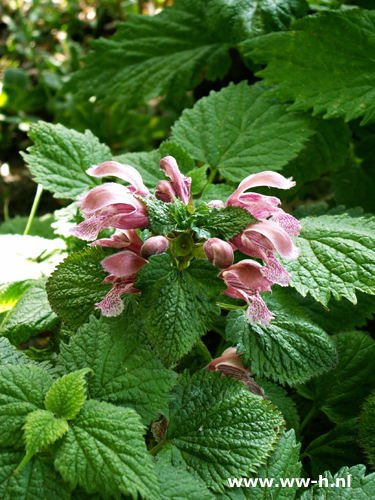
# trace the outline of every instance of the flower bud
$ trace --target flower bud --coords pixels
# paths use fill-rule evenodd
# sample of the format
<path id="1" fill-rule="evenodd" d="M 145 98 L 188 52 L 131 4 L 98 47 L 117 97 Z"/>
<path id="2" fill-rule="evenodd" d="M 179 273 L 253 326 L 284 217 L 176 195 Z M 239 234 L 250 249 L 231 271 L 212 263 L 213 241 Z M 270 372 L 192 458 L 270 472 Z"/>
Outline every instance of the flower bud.
<path id="1" fill-rule="evenodd" d="M 224 208 L 225 205 L 224 204 L 221 200 L 211 200 L 208 204 L 208 206 L 214 207 L 219 209 Z"/>
<path id="2" fill-rule="evenodd" d="M 211 238 L 204 244 L 203 248 L 208 260 L 218 268 L 221 269 L 225 269 L 229 267 L 233 264 L 234 255 L 233 250 L 231 244 L 220 239 L 216 238 Z"/>
<path id="3" fill-rule="evenodd" d="M 167 238 L 163 236 L 154 236 L 147 239 L 142 246 L 141 251 L 141 255 L 144 259 L 148 259 L 150 256 L 159 254 L 165 252 L 168 248 L 170 244 Z"/>
<path id="4" fill-rule="evenodd" d="M 172 203 L 174 199 L 176 196 L 175 192 L 169 181 L 164 180 L 160 180 L 162 181 L 159 181 L 155 188 L 154 194 L 157 199 L 162 201 L 166 203 Z"/>

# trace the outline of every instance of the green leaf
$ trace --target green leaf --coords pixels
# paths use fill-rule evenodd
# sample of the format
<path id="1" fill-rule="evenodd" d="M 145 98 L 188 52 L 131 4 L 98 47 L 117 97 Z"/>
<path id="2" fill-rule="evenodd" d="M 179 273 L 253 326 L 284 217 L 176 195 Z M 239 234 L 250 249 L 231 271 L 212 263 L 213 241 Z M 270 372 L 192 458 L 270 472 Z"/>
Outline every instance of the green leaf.
<path id="1" fill-rule="evenodd" d="M 328 471 L 323 474 L 322 482 L 323 486 L 316 484 L 309 490 L 303 493 L 300 500 L 334 500 L 338 499 L 353 500 L 369 500 L 375 497 L 375 473 L 365 476 L 366 468 L 364 465 L 357 465 L 350 468 L 344 467 L 334 476 Z M 348 476 L 351 476 L 350 486 L 347 486 Z"/>
<path id="2" fill-rule="evenodd" d="M 164 173 L 160 170 L 159 163 L 162 157 L 157 149 L 150 152 L 140 152 L 128 153 L 113 157 L 112 160 L 120 163 L 129 165 L 137 169 L 140 174 L 141 174 L 143 181 L 147 187 L 154 188 L 159 181 L 160 180 L 165 178 Z"/>
<path id="3" fill-rule="evenodd" d="M 56 325 L 59 318 L 52 310 L 48 300 L 45 288 L 45 280 L 26 280 L 26 281 L 7 284 L 2 287 L 0 291 L 0 308 L 6 311 L 0 317 L 0 335 L 8 338 L 11 343 L 17 345 L 24 342 L 32 336 L 46 330 L 52 330 Z"/>
<path id="4" fill-rule="evenodd" d="M 39 236 L 48 239 L 54 239 L 57 237 L 52 228 L 51 225 L 55 220 L 53 214 L 47 214 L 40 217 L 34 217 L 33 221 L 28 234 L 32 236 Z M 23 235 L 25 229 L 28 221 L 28 217 L 15 216 L 17 217 L 8 219 L 0 225 L 0 235 L 9 234 L 18 234 Z"/>
<path id="5" fill-rule="evenodd" d="M 215 304 L 218 293 L 225 288 L 222 280 L 217 277 L 218 271 L 207 259 L 194 259 L 186 270 L 179 270 L 171 265 L 170 255 L 160 254 L 149 259 L 149 264 L 141 269 L 137 274 L 137 286 L 142 292 L 140 302 L 140 309 L 149 341 L 155 348 L 166 366 L 177 361 L 190 350 L 200 337 L 204 335 L 220 312 L 220 308 Z"/>
<path id="6" fill-rule="evenodd" d="M 358 440 L 365 453 L 370 464 L 374 467 L 375 461 L 375 435 L 374 428 L 375 406 L 375 392 L 372 392 L 364 404 L 360 417 L 359 422 L 359 429 Z"/>
<path id="7" fill-rule="evenodd" d="M 84 191 L 100 184 L 100 179 L 89 176 L 84 172 L 90 167 L 111 159 L 109 147 L 99 143 L 98 139 L 88 130 L 83 134 L 66 128 L 59 124 L 52 124 L 40 121 L 31 127 L 29 136 L 36 144 L 28 149 L 29 154 L 21 153 L 27 164 L 36 182 L 42 184 L 44 188 L 53 192 L 56 198 L 75 198 Z"/>
<path id="8" fill-rule="evenodd" d="M 298 432 L 299 424 L 299 416 L 294 402 L 291 397 L 289 397 L 286 390 L 276 384 L 266 380 L 260 379 L 256 379 L 257 384 L 264 390 L 265 396 L 274 406 L 278 408 L 283 415 L 286 425 L 287 429 L 291 429 L 294 428 L 296 432 Z"/>
<path id="9" fill-rule="evenodd" d="M 312 474 L 316 478 L 325 471 L 328 470 L 333 474 L 337 472 L 342 467 L 355 465 L 362 462 L 364 458 L 356 443 L 358 428 L 357 419 L 355 418 L 342 423 L 337 427 L 326 434 L 322 435 L 310 442 L 310 443 L 303 453 L 310 458 Z"/>
<path id="10" fill-rule="evenodd" d="M 336 349 L 330 337 L 307 317 L 302 309 L 287 292 L 275 287 L 273 296 L 266 298 L 268 308 L 274 313 L 275 317 L 268 326 L 249 324 L 245 317 L 245 311 L 241 310 L 231 311 L 228 316 L 226 334 L 227 340 L 237 345 L 238 352 L 245 352 L 245 360 L 251 360 L 251 368 L 257 375 L 267 377 L 283 383 L 295 384 L 307 380 L 315 375 L 331 369 L 337 364 L 338 359 Z"/>
<path id="11" fill-rule="evenodd" d="M 281 486 L 280 479 L 299 478 L 301 470 L 301 463 L 298 461 L 299 457 L 300 444 L 296 442 L 295 434 L 293 429 L 281 435 L 276 444 L 275 450 L 272 453 L 265 464 L 259 468 L 256 474 L 252 474 L 249 476 L 255 480 L 273 478 L 275 483 L 271 486 L 262 486 L 257 482 L 256 486 L 246 487 L 245 484 L 246 479 L 239 478 L 243 485 L 242 488 L 237 487 L 225 490 L 229 500 L 289 500 L 294 499 L 297 485 L 285 487 L 276 487 L 276 485 Z"/>
<path id="12" fill-rule="evenodd" d="M 22 470 L 15 472 L 16 469 L 23 457 L 23 452 L 2 449 L 0 452 L 0 497 L 4 500 L 70 500 L 70 488 L 64 482 L 56 471 L 55 471 L 51 462 L 39 457 L 35 457 L 22 468 Z"/>
<path id="13" fill-rule="evenodd" d="M 300 235 L 296 242 L 301 251 L 299 258 L 291 261 L 282 261 L 285 267 L 292 277 L 290 283 L 303 297 L 309 292 L 315 299 L 326 306 L 332 294 L 335 299 L 346 298 L 355 304 L 357 301 L 355 293 L 356 290 L 375 295 L 375 218 L 351 217 L 347 214 L 333 216 L 327 215 L 302 219 Z"/>
<path id="14" fill-rule="evenodd" d="M 65 481 L 69 482 L 73 488 L 78 484 L 82 486 L 87 493 L 99 492 L 106 496 L 112 495 L 118 497 L 120 492 L 137 498 L 137 491 L 144 498 L 159 498 L 157 481 L 153 469 L 151 457 L 147 451 L 143 436 L 145 429 L 141 423 L 140 418 L 133 409 L 117 407 L 109 404 L 92 400 L 86 402 L 74 422 L 74 426 L 69 427 L 68 433 L 57 444 L 55 467 L 61 474 Z"/>
<path id="15" fill-rule="evenodd" d="M 53 443 L 64 435 L 68 431 L 69 427 L 67 421 L 63 418 L 56 419 L 52 413 L 44 410 L 38 410 L 31 413 L 26 417 L 26 421 L 24 427 L 24 438 L 26 446 L 26 455 L 20 464 L 17 469 L 19 470 L 26 465 L 33 456 L 44 448 Z"/>
<path id="16" fill-rule="evenodd" d="M 108 319 L 103 317 L 98 320 L 92 317 L 89 323 L 80 328 L 70 341 L 69 346 L 62 344 L 58 362 L 58 369 L 67 373 L 87 367 L 93 369 L 93 376 L 88 379 L 88 393 L 91 398 L 133 408 L 140 414 L 146 424 L 157 418 L 159 413 L 165 413 L 168 403 L 171 399 L 169 392 L 176 380 L 176 374 L 170 370 L 165 369 L 149 345 L 140 320 L 138 311 L 132 314 L 129 307 L 124 313 L 116 319 Z"/>
<path id="17" fill-rule="evenodd" d="M 235 188 L 230 186 L 226 184 L 211 184 L 206 186 L 199 201 L 202 202 L 208 203 L 213 200 L 221 200 L 225 204 L 230 195 L 234 192 Z"/>
<path id="18" fill-rule="evenodd" d="M 70 373 L 55 381 L 53 385 L 46 396 L 45 403 L 46 409 L 52 413 L 64 419 L 69 420 L 74 419 L 80 410 L 86 398 L 85 391 L 85 375 L 92 371 L 89 367 Z"/>
<path id="19" fill-rule="evenodd" d="M 174 203 L 166 203 L 159 200 L 151 195 L 149 198 L 142 197 L 142 200 L 145 204 L 147 208 L 148 216 L 150 222 L 149 226 L 153 233 L 158 234 L 172 235 L 176 231 L 182 231 L 186 229 L 190 226 L 190 215 L 187 210 L 187 209 L 179 200 L 175 200 Z M 181 208 L 184 213 L 187 224 L 187 227 L 180 227 L 176 219 L 176 215 Z"/>
<path id="20" fill-rule="evenodd" d="M 214 500 L 214 494 L 208 490 L 204 482 L 200 477 L 189 472 L 187 466 L 178 449 L 171 446 L 167 446 L 157 455 L 156 460 L 155 470 L 160 486 L 162 500 L 180 500 L 184 499 L 195 500 Z"/>
<path id="21" fill-rule="evenodd" d="M 0 366 L 7 365 L 15 365 L 28 364 L 32 364 L 32 361 L 21 351 L 11 344 L 7 338 L 1 336 L 0 341 Z"/>
<path id="22" fill-rule="evenodd" d="M 330 174 L 332 189 L 336 202 L 344 205 L 348 208 L 353 208 L 360 206 L 367 212 L 375 213 L 375 203 L 374 199 L 375 185 L 374 176 L 375 178 L 375 169 L 373 164 L 365 162 L 362 165 L 352 162 L 347 164 L 338 172 Z"/>
<path id="23" fill-rule="evenodd" d="M 176 399 L 170 405 L 169 416 L 170 420 L 166 440 L 178 448 L 187 465 L 196 471 L 205 483 L 216 491 L 224 491 L 223 485 L 227 484 L 228 476 L 239 477 L 253 471 L 263 463 L 271 451 L 280 432 L 283 421 L 282 416 L 265 400 L 245 390 L 242 383 L 229 377 L 222 377 L 220 372 L 206 374 L 205 371 L 197 372 L 191 379 L 187 371 L 182 375 L 179 383 L 173 390 Z"/>
<path id="24" fill-rule="evenodd" d="M 43 370 L 34 366 L 23 365 L 13 366 L 9 365 L 0 367 L 0 427 L 2 431 L 0 435 L 0 446 L 13 446 L 18 447 L 23 444 L 23 437 L 22 427 L 28 414 L 39 409 L 44 409 L 44 399 L 47 392 L 52 385 L 53 381 L 50 375 Z"/>
<path id="25" fill-rule="evenodd" d="M 227 207 L 220 209 L 201 204 L 193 215 L 194 224 L 192 227 L 196 230 L 198 235 L 207 238 L 211 238 L 215 237 L 225 240 L 229 240 L 238 234 L 249 225 L 257 221 L 248 211 L 241 207 L 234 206 L 230 205 Z"/>
<path id="26" fill-rule="evenodd" d="M 185 110 L 172 128 L 172 141 L 184 147 L 192 157 L 205 163 L 214 169 L 218 168 L 222 176 L 233 182 L 239 182 L 248 175 L 265 170 L 279 170 L 296 156 L 303 147 L 305 142 L 314 132 L 311 126 L 311 118 L 300 113 L 287 113 L 286 105 L 264 96 L 265 88 L 260 82 L 249 87 L 245 81 L 237 85 L 232 84 L 218 92 L 211 92 L 209 96 L 199 100 L 192 109 Z"/>
<path id="27" fill-rule="evenodd" d="M 111 253 L 111 250 L 95 247 L 91 247 L 78 253 L 72 254 L 61 263 L 52 274 L 49 279 L 46 286 L 48 298 L 53 308 L 57 313 L 70 327 L 75 328 L 85 323 L 88 319 L 90 315 L 94 313 L 96 303 L 101 301 L 111 288 L 111 285 L 103 283 L 103 279 L 108 275 L 100 263 Z"/>
<path id="28" fill-rule="evenodd" d="M 242 46 L 243 52 L 257 63 L 268 64 L 267 68 L 256 74 L 265 78 L 268 85 L 279 85 L 269 94 L 285 101 L 295 101 L 289 110 L 306 110 L 312 107 L 315 115 L 325 112 L 324 118 L 344 116 L 347 121 L 364 115 L 362 125 L 372 121 L 375 117 L 374 99 L 375 95 L 374 87 L 375 83 L 372 54 L 375 48 L 375 13 L 371 11 L 354 9 L 343 12 L 324 12 L 313 16 L 309 16 L 295 23 L 291 31 L 271 34 L 247 41 Z"/>
<path id="29" fill-rule="evenodd" d="M 332 422 L 340 423 L 357 416 L 364 400 L 375 386 L 375 374 L 373 368 L 373 362 L 375 355 L 375 343 L 367 333 L 359 331 L 338 334 L 333 337 L 340 353 L 340 362 L 334 370 L 311 380 L 304 385 L 297 387 L 299 394 L 314 401 L 314 408 L 322 410 Z"/>
<path id="30" fill-rule="evenodd" d="M 188 174 L 186 175 L 192 179 L 191 188 L 191 193 L 192 195 L 196 195 L 200 193 L 202 191 L 205 186 L 207 182 L 207 178 L 206 174 L 207 170 L 207 166 L 206 165 L 199 168 L 192 170 L 187 173 Z"/>

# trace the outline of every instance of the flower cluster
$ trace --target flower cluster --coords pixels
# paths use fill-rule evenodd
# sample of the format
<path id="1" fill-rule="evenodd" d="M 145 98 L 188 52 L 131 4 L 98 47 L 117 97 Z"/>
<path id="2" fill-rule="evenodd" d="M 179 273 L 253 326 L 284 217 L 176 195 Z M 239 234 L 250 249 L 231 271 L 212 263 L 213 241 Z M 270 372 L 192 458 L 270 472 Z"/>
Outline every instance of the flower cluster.
<path id="1" fill-rule="evenodd" d="M 228 288 L 223 292 L 231 297 L 243 299 L 247 302 L 246 319 L 252 323 L 268 324 L 273 317 L 259 293 L 270 291 L 273 284 L 287 286 L 291 278 L 275 255 L 276 251 L 282 258 L 293 259 L 298 258 L 298 251 L 290 237 L 299 235 L 300 223 L 280 208 L 280 199 L 247 191 L 252 188 L 263 186 L 285 189 L 293 187 L 296 183 L 275 172 L 267 171 L 246 177 L 225 203 L 219 200 L 213 200 L 207 205 L 220 210 L 230 206 L 241 207 L 253 215 L 254 221 L 228 242 L 217 238 L 191 240 L 196 249 L 203 247 L 200 256 L 208 258 L 221 271 L 220 276 Z M 136 229 L 150 228 L 147 200 L 151 195 L 136 168 L 109 161 L 86 171 L 90 175 L 96 177 L 116 176 L 131 185 L 127 186 L 116 183 L 106 183 L 79 197 L 78 202 L 85 219 L 71 231 L 75 236 L 88 241 L 96 240 L 90 244 L 115 248 L 121 251 L 106 258 L 102 263 L 109 275 L 104 281 L 113 285 L 111 290 L 101 302 L 95 305 L 107 316 L 118 316 L 123 310 L 122 294 L 139 292 L 136 287 L 136 273 L 147 263 L 150 256 L 169 251 L 174 258 L 174 241 L 181 237 L 181 232 L 175 235 L 153 234 L 143 242 Z M 174 203 L 178 198 L 192 213 L 194 209 L 190 192 L 191 180 L 181 173 L 174 157 L 168 156 L 161 160 L 160 166 L 170 180 L 160 180 L 154 191 L 155 198 L 164 203 Z M 233 265 L 234 253 L 237 249 L 248 256 L 263 261 L 263 265 L 252 259 L 246 259 Z M 99 232 L 109 227 L 118 229 L 111 237 L 97 240 Z"/>

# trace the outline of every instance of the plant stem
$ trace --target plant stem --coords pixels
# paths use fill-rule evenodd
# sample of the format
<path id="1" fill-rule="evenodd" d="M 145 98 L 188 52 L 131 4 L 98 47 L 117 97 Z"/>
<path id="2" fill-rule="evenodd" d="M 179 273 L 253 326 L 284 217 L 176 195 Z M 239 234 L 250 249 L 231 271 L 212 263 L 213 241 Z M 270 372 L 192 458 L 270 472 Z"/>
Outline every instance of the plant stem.
<path id="1" fill-rule="evenodd" d="M 23 234 L 27 235 L 30 229 L 36 212 L 40 201 L 41 196 L 43 192 L 43 186 L 40 184 L 38 184 L 36 193 L 30 213 L 27 224 L 25 230 Z"/>
<path id="2" fill-rule="evenodd" d="M 150 455 L 155 456 L 163 447 L 166 443 L 166 440 L 164 439 L 149 451 Z"/>
<path id="3" fill-rule="evenodd" d="M 217 305 L 222 309 L 230 311 L 235 310 L 243 310 L 247 308 L 248 307 L 247 305 L 243 306 L 231 305 L 233 304 L 219 303 L 218 301 Z"/>
<path id="4" fill-rule="evenodd" d="M 212 183 L 217 173 L 218 169 L 212 169 L 208 178 L 206 186 L 207 185 L 208 185 Z"/>
<path id="5" fill-rule="evenodd" d="M 195 347 L 196 347 L 197 352 L 209 363 L 211 362 L 212 358 L 210 353 L 206 346 L 202 341 L 203 340 L 198 340 Z"/>
<path id="6" fill-rule="evenodd" d="M 305 418 L 302 422 L 300 426 L 299 431 L 301 432 L 307 424 L 315 414 L 317 409 L 315 408 L 317 407 L 313 406 Z"/>

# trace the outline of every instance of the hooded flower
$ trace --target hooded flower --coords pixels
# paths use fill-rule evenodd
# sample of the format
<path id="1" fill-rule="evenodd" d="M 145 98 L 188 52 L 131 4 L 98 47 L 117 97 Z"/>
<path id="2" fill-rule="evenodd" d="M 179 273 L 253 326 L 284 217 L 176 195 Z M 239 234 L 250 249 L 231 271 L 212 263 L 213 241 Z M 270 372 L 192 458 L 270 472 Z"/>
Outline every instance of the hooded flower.
<path id="1" fill-rule="evenodd" d="M 203 246 L 204 251 L 207 257 L 213 265 L 220 269 L 224 269 L 227 268 L 233 264 L 234 256 L 233 249 L 231 244 L 218 238 L 210 238 Z"/>
<path id="2" fill-rule="evenodd" d="M 230 297 L 244 299 L 248 305 L 245 315 L 247 320 L 251 323 L 259 323 L 263 325 L 268 325 L 274 316 L 268 309 L 260 295 L 260 292 L 271 291 L 272 282 L 267 279 L 261 272 L 262 266 L 256 262 L 251 260 L 244 260 L 236 264 L 232 265 L 227 269 L 223 270 L 220 274 L 228 288 L 223 292 Z"/>
<path id="3" fill-rule="evenodd" d="M 109 161 L 97 166 L 95 166 L 87 170 L 88 174 L 95 177 L 111 176 L 115 176 L 130 183 L 129 187 L 114 183 L 106 183 L 93 189 L 86 194 L 78 197 L 78 203 L 85 218 L 86 219 L 70 231 L 71 233 L 81 239 L 89 241 L 96 239 L 100 231 L 106 228 L 111 227 L 124 230 L 145 227 L 149 223 L 146 210 L 142 202 L 132 195 L 135 194 L 149 196 L 149 192 L 137 170 L 128 165 L 122 165 L 116 162 Z"/>
<path id="4" fill-rule="evenodd" d="M 186 177 L 180 172 L 176 160 L 171 156 L 166 156 L 160 162 L 160 167 L 171 180 L 169 181 L 160 181 L 157 185 L 155 191 L 155 196 L 162 201 L 167 202 L 173 201 L 173 197 L 179 197 L 182 202 L 186 205 L 189 203 L 190 197 L 190 189 L 192 180 L 190 177 Z"/>
<path id="5" fill-rule="evenodd" d="M 128 250 L 126 250 L 110 256 L 103 260 L 102 267 L 111 274 L 104 279 L 104 283 L 112 283 L 112 288 L 101 302 L 95 304 L 97 309 L 101 310 L 103 315 L 110 317 L 120 315 L 124 308 L 124 305 L 120 297 L 126 293 L 138 293 L 139 291 L 134 286 L 136 282 L 135 275 L 148 261 Z"/>
<path id="6" fill-rule="evenodd" d="M 249 211 L 256 219 L 264 221 L 270 218 L 288 233 L 293 236 L 298 236 L 300 227 L 299 221 L 290 215 L 285 213 L 279 206 L 281 202 L 278 198 L 254 193 L 247 193 L 246 191 L 251 188 L 265 186 L 281 189 L 289 189 L 295 186 L 295 182 L 275 172 L 270 171 L 266 171 L 257 174 L 253 174 L 247 177 L 240 183 L 238 187 L 228 199 L 225 206 L 232 205 L 239 206 Z"/>
<path id="7" fill-rule="evenodd" d="M 126 249 L 136 254 L 136 255 L 140 255 L 141 248 L 143 244 L 143 242 L 138 235 L 135 230 L 127 230 L 121 231 L 119 230 L 109 238 L 105 238 L 92 242 L 89 246 L 94 246 L 96 245 L 118 249 Z"/>

